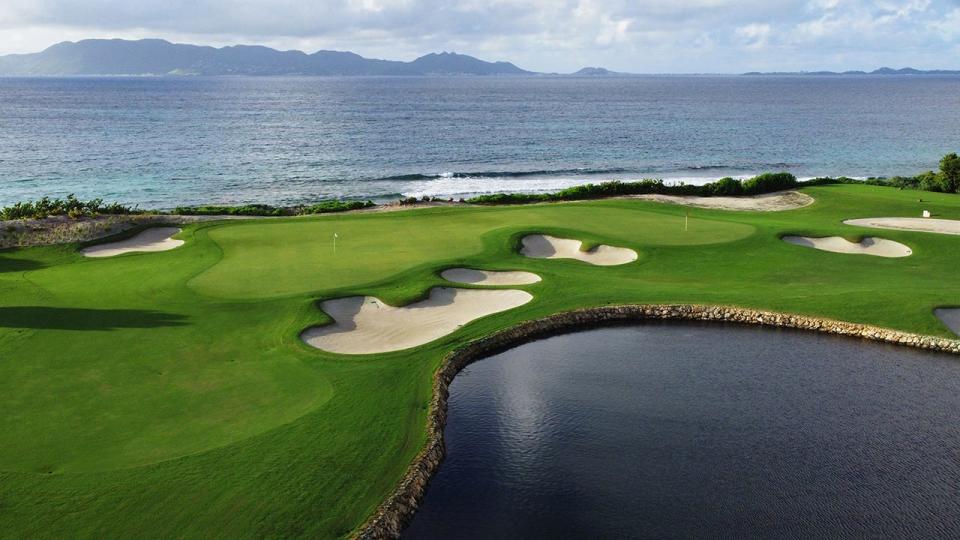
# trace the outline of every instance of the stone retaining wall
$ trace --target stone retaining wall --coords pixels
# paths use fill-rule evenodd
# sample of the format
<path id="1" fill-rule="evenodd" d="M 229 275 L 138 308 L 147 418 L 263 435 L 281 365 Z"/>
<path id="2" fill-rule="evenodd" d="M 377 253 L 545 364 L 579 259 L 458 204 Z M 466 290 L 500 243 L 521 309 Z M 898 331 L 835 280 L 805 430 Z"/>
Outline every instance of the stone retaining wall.
<path id="1" fill-rule="evenodd" d="M 681 320 L 720 321 L 809 330 L 856 337 L 960 355 L 960 341 L 908 333 L 866 325 L 819 318 L 732 307 L 693 305 L 625 305 L 584 309 L 563 313 L 524 323 L 471 342 L 450 354 L 435 374 L 432 399 L 428 415 L 427 444 L 415 458 L 401 482 L 357 533 L 357 538 L 368 539 L 397 538 L 421 501 L 430 480 L 444 458 L 445 451 L 443 432 L 446 420 L 449 385 L 459 371 L 472 362 L 495 353 L 535 339 L 584 327 L 644 320 Z"/>

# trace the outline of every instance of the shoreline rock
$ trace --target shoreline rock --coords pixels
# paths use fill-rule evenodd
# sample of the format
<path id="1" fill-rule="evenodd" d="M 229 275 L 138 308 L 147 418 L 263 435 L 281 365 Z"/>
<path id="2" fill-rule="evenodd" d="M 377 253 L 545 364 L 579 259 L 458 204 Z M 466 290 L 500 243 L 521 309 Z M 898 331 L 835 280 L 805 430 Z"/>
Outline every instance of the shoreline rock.
<path id="1" fill-rule="evenodd" d="M 472 362 L 527 342 L 553 335 L 599 326 L 654 320 L 713 321 L 805 330 L 848 336 L 960 355 L 960 340 L 915 334 L 868 325 L 814 317 L 734 307 L 682 304 L 650 304 L 609 306 L 574 310 L 522 323 L 468 343 L 447 355 L 434 375 L 433 392 L 427 420 L 427 442 L 411 463 L 401 481 L 374 513 L 357 531 L 354 538 L 367 539 L 398 538 L 421 502 L 431 479 L 446 455 L 443 433 L 447 418 L 447 403 L 450 383 L 461 370 Z"/>

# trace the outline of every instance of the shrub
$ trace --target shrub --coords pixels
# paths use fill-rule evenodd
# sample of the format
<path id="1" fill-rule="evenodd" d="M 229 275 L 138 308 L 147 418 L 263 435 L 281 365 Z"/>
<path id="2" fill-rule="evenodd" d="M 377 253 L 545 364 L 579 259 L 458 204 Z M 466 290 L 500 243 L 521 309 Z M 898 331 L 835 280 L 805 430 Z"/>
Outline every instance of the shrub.
<path id="1" fill-rule="evenodd" d="M 174 210 L 174 214 L 185 215 L 198 215 L 219 216 L 223 215 L 238 216 L 283 216 L 317 214 L 340 212 L 376 206 L 372 201 L 348 201 L 326 200 L 308 206 L 292 207 L 281 207 L 259 204 L 253 204 L 234 206 L 223 206 L 211 205 L 191 207 L 180 206 Z"/>
<path id="2" fill-rule="evenodd" d="M 943 191 L 939 175 L 938 175 L 932 171 L 928 171 L 917 176 L 916 178 L 920 189 L 922 190 L 934 192 L 939 192 Z"/>
<path id="3" fill-rule="evenodd" d="M 743 192 L 748 195 L 754 195 L 784 190 L 793 188 L 797 186 L 797 180 L 795 176 L 789 173 L 765 173 L 747 180 L 743 184 Z"/>
<path id="4" fill-rule="evenodd" d="M 339 212 L 369 208 L 377 205 L 371 201 L 341 201 L 331 200 L 321 202 L 310 206 L 304 207 L 299 210 L 299 214 L 303 215 L 308 214 L 317 214 Z"/>
<path id="5" fill-rule="evenodd" d="M 19 219 L 38 219 L 50 216 L 67 215 L 74 217 L 80 217 L 85 215 L 106 214 L 124 215 L 138 213 L 142 213 L 138 210 L 118 203 L 104 204 L 102 199 L 93 199 L 89 201 L 81 201 L 71 194 L 64 199 L 44 197 L 36 201 L 19 202 L 7 207 L 0 208 L 0 219 L 6 220 Z"/>
<path id="6" fill-rule="evenodd" d="M 920 180 L 917 176 L 912 177 L 894 176 L 886 181 L 887 184 L 901 189 L 920 189 Z"/>
<path id="7" fill-rule="evenodd" d="M 285 209 L 268 205 L 256 204 L 248 204 L 250 205 L 230 206 L 209 205 L 192 207 L 180 206 L 174 209 L 174 213 L 180 215 L 209 215 L 216 216 L 220 215 L 243 216 L 274 216 L 289 215 L 293 213 L 285 210 Z"/>
<path id="8" fill-rule="evenodd" d="M 743 185 L 740 180 L 729 177 L 725 177 L 711 184 L 708 184 L 711 194 L 715 196 L 737 196 L 743 194 Z"/>
<path id="9" fill-rule="evenodd" d="M 943 157 L 940 162 L 940 184 L 943 191 L 950 193 L 955 193 L 960 192 L 960 157 L 955 153 L 950 153 Z"/>
<path id="10" fill-rule="evenodd" d="M 772 174 L 768 173 L 743 182 L 729 177 L 702 186 L 683 184 L 667 185 L 660 179 L 646 179 L 634 182 L 609 181 L 598 184 L 585 184 L 564 189 L 557 192 L 544 194 L 501 193 L 477 196 L 466 201 L 473 204 L 523 204 L 539 202 L 579 200 L 630 195 L 657 194 L 687 196 L 702 196 L 756 194 L 786 189 L 798 186 L 795 176 L 787 173 Z M 750 183 L 754 192 L 748 193 L 746 187 Z"/>

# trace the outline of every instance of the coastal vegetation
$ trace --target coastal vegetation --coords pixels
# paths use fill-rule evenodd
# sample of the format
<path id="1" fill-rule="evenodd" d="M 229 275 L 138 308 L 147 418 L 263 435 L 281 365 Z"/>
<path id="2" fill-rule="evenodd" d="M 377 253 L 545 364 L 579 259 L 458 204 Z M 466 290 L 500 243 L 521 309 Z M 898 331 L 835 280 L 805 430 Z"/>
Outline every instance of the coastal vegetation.
<path id="1" fill-rule="evenodd" d="M 31 219 L 38 219 L 53 216 L 66 215 L 74 218 L 99 214 L 124 215 L 142 213 L 138 209 L 117 203 L 106 203 L 100 198 L 85 201 L 79 200 L 75 195 L 71 194 L 63 198 L 56 198 L 44 197 L 36 201 L 18 202 L 10 206 L 0 208 L 0 220 Z"/>
<path id="2" fill-rule="evenodd" d="M 701 185 L 681 183 L 668 183 L 661 179 L 645 179 L 633 182 L 614 181 L 584 184 L 549 193 L 500 193 L 480 195 L 458 202 L 481 205 L 503 205 L 586 200 L 637 195 L 654 195 L 720 197 L 754 196 L 801 187 L 837 184 L 861 184 L 948 193 L 960 193 L 960 157 L 954 152 L 941 158 L 939 172 L 929 171 L 911 177 L 901 176 L 861 179 L 845 177 L 819 177 L 800 182 L 793 174 L 783 172 L 762 174 L 744 180 L 728 177 Z M 378 205 L 371 200 L 361 201 L 324 200 L 313 204 L 288 206 L 262 204 L 179 206 L 170 212 L 150 211 L 151 214 L 166 214 L 193 216 L 293 216 L 332 213 L 372 208 Z M 72 194 L 63 199 L 45 197 L 36 201 L 18 202 L 10 206 L 0 208 L 0 220 L 33 219 L 64 215 L 76 218 L 94 215 L 126 215 L 148 213 L 142 210 L 118 203 L 105 204 L 101 198 L 82 202 Z M 421 198 L 403 197 L 397 202 L 402 206 L 411 206 L 421 203 L 454 201 L 435 197 L 425 196 Z"/>
<path id="3" fill-rule="evenodd" d="M 958 236 L 851 226 L 844 219 L 919 215 L 928 209 L 941 219 L 960 219 L 960 196 L 932 192 L 920 201 L 909 191 L 859 184 L 798 185 L 816 203 L 786 212 L 722 211 L 627 199 L 515 206 L 448 206 L 393 212 L 360 212 L 320 218 L 241 219 L 180 224 L 182 245 L 168 251 L 88 259 L 79 243 L 0 250 L 0 422 L 0 530 L 12 537 L 347 537 L 356 532 L 394 488 L 426 441 L 434 375 L 446 356 L 474 340 L 528 321 L 582 308 L 628 304 L 697 304 L 740 307 L 860 323 L 944 338 L 955 336 L 933 313 L 936 308 L 960 305 L 960 286 L 954 278 Z M 428 298 L 430 289 L 452 285 L 440 275 L 450 268 L 530 272 L 542 280 L 510 287 L 533 295 L 529 303 L 473 321 L 440 338 L 416 347 L 382 354 L 340 355 L 313 348 L 301 341 L 303 330 L 332 322 L 318 307 L 324 301 L 354 296 L 374 297 L 394 307 Z M 532 233 L 582 241 L 584 250 L 603 244 L 633 250 L 638 260 L 600 267 L 580 260 L 530 258 L 521 254 L 522 239 Z M 899 242 L 913 251 L 907 258 L 870 257 L 810 249 L 780 240 L 789 235 L 819 238 L 838 236 L 854 243 L 869 235 Z M 771 189 L 790 179 L 776 176 L 751 184 L 750 190 Z M 724 180 L 724 195 L 738 188 Z"/>
<path id="4" fill-rule="evenodd" d="M 728 196 L 757 195 L 790 189 L 799 186 L 796 177 L 789 173 L 765 173 L 743 181 L 729 177 L 725 177 L 715 182 L 699 185 L 681 183 L 669 184 L 660 179 L 646 179 L 634 182 L 613 181 L 596 184 L 587 184 L 576 186 L 551 193 L 534 194 L 506 193 L 483 195 L 467 199 L 468 204 L 526 204 L 540 202 L 573 201 L 635 195 L 648 195 L 653 194 L 679 196 Z"/>
<path id="5" fill-rule="evenodd" d="M 314 204 L 302 206 L 283 207 L 261 204 L 253 204 L 230 206 L 207 205 L 201 206 L 178 206 L 172 213 L 178 215 L 234 216 L 288 216 L 332 213 L 369 208 L 376 206 L 372 201 L 350 201 L 326 200 Z"/>

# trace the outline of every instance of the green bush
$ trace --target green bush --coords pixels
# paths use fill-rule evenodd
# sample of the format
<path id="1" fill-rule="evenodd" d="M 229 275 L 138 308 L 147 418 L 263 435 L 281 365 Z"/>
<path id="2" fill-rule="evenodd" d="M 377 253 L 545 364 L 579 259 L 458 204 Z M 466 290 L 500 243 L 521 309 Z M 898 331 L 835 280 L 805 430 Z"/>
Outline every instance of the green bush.
<path id="1" fill-rule="evenodd" d="M 943 157 L 940 162 L 940 182 L 941 188 L 944 192 L 953 193 L 960 192 L 960 157 L 955 153 L 950 153 Z"/>
<path id="2" fill-rule="evenodd" d="M 489 205 L 500 204 L 524 204 L 542 202 L 581 200 L 619 196 L 653 194 L 685 196 L 716 196 L 720 195 L 733 196 L 745 194 L 756 194 L 789 189 L 798 185 L 795 177 L 788 173 L 768 173 L 743 182 L 729 177 L 721 179 L 716 182 L 698 186 L 686 184 L 667 185 L 661 179 L 646 179 L 634 182 L 613 181 L 596 184 L 585 184 L 564 189 L 557 192 L 544 194 L 520 194 L 502 193 L 478 196 L 468 199 L 468 203 Z M 748 183 L 753 191 L 748 193 L 747 188 Z"/>
<path id="3" fill-rule="evenodd" d="M 186 215 L 231 216 L 284 216 L 318 214 L 348 211 L 377 206 L 371 201 L 347 201 L 327 200 L 307 206 L 291 207 L 281 207 L 259 204 L 253 204 L 234 206 L 221 206 L 211 205 L 191 207 L 180 206 L 174 210 L 173 214 Z"/>
<path id="4" fill-rule="evenodd" d="M 73 218 L 78 218 L 84 216 L 102 214 L 110 214 L 123 215 L 141 213 L 138 209 L 116 203 L 104 204 L 102 199 L 98 198 L 83 202 L 70 193 L 65 199 L 44 197 L 36 201 L 19 202 L 7 207 L 0 208 L 0 219 L 4 220 L 21 219 L 38 219 L 50 216 L 68 215 Z"/>
<path id="5" fill-rule="evenodd" d="M 373 207 L 377 205 L 371 201 L 342 201 L 330 200 L 300 208 L 298 213 L 302 215 L 311 214 L 317 214 L 339 212 L 355 210 Z"/>
<path id="6" fill-rule="evenodd" d="M 795 176 L 789 173 L 765 173 L 747 180 L 743 184 L 743 192 L 748 195 L 754 195 L 785 190 L 797 187 L 797 180 Z"/>
<path id="7" fill-rule="evenodd" d="M 920 190 L 935 192 L 939 192 L 943 191 L 939 175 L 932 171 L 928 171 L 917 176 L 916 179 Z"/>
<path id="8" fill-rule="evenodd" d="M 273 216 L 292 215 L 292 213 L 283 208 L 259 204 L 248 204 L 250 205 L 230 206 L 207 205 L 191 207 L 185 206 L 177 206 L 173 213 L 179 215 L 198 215 L 219 216 L 223 215 L 238 216 Z"/>
<path id="9" fill-rule="evenodd" d="M 725 177 L 711 184 L 707 184 L 710 186 L 711 195 L 716 196 L 740 196 L 743 192 L 743 185 L 740 180 L 729 177 Z"/>

